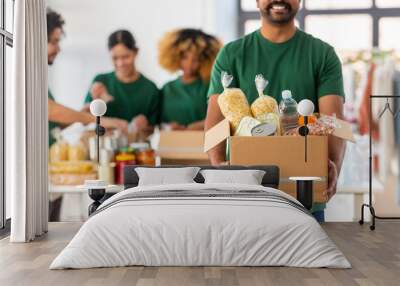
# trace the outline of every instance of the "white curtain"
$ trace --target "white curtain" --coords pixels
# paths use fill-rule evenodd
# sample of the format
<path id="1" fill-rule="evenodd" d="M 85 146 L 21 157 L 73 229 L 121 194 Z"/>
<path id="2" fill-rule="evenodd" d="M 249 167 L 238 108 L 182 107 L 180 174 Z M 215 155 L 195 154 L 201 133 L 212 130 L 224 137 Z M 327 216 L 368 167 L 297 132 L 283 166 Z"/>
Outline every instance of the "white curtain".
<path id="1" fill-rule="evenodd" d="M 6 148 L 7 152 L 6 159 L 8 170 L 7 185 L 11 190 L 11 233 L 10 242 L 28 242 L 48 231 L 48 178 L 47 174 L 48 142 L 47 95 L 47 40 L 46 7 L 44 0 L 19 0 L 15 2 L 13 60 L 14 64 L 12 90 L 12 96 L 8 101 L 6 117 L 7 122 L 6 135 Z"/>

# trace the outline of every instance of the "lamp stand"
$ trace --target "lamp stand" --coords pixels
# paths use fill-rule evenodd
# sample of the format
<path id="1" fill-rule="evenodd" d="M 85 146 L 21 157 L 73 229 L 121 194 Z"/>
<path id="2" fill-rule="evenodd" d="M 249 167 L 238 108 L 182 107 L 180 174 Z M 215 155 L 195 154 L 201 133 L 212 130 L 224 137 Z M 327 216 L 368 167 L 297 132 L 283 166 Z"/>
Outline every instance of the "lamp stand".
<path id="1" fill-rule="evenodd" d="M 89 204 L 88 210 L 89 216 L 95 212 L 100 205 L 100 200 L 105 196 L 106 192 L 106 188 L 92 188 L 88 187 L 88 194 L 90 198 L 95 201 L 90 205 Z M 100 125 L 100 116 L 96 116 L 96 126 L 95 131 L 96 135 L 97 167 L 99 167 L 100 163 L 100 137 L 104 135 L 106 131 L 104 127 Z"/>

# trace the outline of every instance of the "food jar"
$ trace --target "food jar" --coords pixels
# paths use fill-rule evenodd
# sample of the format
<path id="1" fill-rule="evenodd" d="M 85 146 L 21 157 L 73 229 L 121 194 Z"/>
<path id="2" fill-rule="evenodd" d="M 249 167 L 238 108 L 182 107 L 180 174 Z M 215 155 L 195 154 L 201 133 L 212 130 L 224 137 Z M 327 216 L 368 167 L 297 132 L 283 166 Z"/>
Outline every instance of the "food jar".
<path id="1" fill-rule="evenodd" d="M 124 170 L 125 166 L 131 165 L 135 165 L 136 163 L 136 158 L 133 152 L 132 148 L 127 147 L 125 148 L 120 149 L 120 151 L 116 156 L 115 176 L 115 180 L 116 184 L 124 185 Z"/>

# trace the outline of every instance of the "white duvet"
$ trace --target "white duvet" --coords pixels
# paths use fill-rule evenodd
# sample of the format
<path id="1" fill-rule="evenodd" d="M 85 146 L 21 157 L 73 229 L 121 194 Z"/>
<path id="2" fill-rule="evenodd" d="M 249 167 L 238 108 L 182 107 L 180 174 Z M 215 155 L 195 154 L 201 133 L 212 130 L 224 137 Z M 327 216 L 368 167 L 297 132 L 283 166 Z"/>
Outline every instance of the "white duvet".
<path id="1" fill-rule="evenodd" d="M 260 190 L 284 197 L 298 203 L 293 198 L 278 190 L 260 186 L 216 184 L 183 184 L 132 188 L 115 195 L 100 206 L 100 211 L 86 222 L 68 245 L 51 264 L 50 269 L 108 267 L 135 265 L 154 266 L 279 266 L 349 268 L 350 264 L 313 217 L 291 205 L 259 198 L 211 197 L 153 198 L 115 202 L 136 192 L 177 190 L 204 191 L 208 189 L 236 191 Z"/>

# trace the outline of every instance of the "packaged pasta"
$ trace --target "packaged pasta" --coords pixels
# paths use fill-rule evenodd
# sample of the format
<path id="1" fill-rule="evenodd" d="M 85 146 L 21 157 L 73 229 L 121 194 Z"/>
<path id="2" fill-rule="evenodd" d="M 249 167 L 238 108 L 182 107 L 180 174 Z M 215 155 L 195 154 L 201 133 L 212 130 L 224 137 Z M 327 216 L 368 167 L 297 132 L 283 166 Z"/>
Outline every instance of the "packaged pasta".
<path id="1" fill-rule="evenodd" d="M 50 132 L 52 132 L 52 136 L 56 139 L 56 142 L 51 145 L 49 152 L 49 159 L 50 163 L 62 161 L 67 161 L 68 159 L 68 153 L 69 147 L 68 143 L 64 140 L 61 134 L 61 129 L 59 128 L 55 128 Z"/>
<path id="2" fill-rule="evenodd" d="M 244 93 L 240 89 L 236 88 L 228 88 L 232 81 L 233 77 L 225 72 L 221 72 L 221 79 L 224 90 L 222 94 L 218 98 L 218 103 L 221 111 L 225 118 L 230 122 L 233 132 L 235 132 L 242 118 L 249 116 L 251 117 L 251 113 L 249 105 L 246 97 Z"/>
<path id="3" fill-rule="evenodd" d="M 68 151 L 68 161 L 82 161 L 88 159 L 88 151 L 82 139 L 82 137 L 86 131 L 86 127 L 81 123 L 75 123 L 65 128 L 62 132 L 62 137 L 67 141 L 69 146 Z"/>
<path id="4" fill-rule="evenodd" d="M 82 161 L 87 159 L 88 155 L 87 149 L 83 143 L 79 141 L 79 142 L 73 145 L 69 145 L 68 152 L 68 157 L 69 161 Z"/>
<path id="5" fill-rule="evenodd" d="M 260 74 L 256 76 L 255 81 L 256 86 L 259 96 L 252 104 L 251 107 L 251 111 L 254 117 L 260 121 L 265 122 L 267 114 L 269 113 L 273 113 L 277 114 L 278 112 L 278 106 L 277 102 L 273 97 L 266 95 L 264 95 L 264 91 L 267 85 L 268 85 L 268 81 L 263 77 L 264 76 Z"/>

